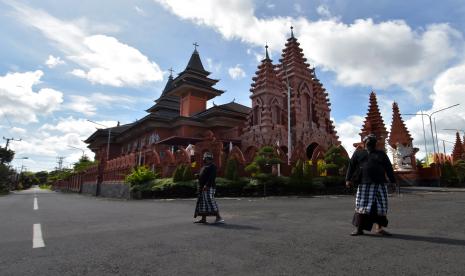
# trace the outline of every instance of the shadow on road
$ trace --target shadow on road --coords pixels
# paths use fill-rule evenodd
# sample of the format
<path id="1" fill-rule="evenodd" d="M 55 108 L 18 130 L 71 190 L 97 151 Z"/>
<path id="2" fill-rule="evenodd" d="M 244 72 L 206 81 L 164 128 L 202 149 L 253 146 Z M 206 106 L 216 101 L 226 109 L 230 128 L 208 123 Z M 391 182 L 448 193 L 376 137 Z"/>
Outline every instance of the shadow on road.
<path id="1" fill-rule="evenodd" d="M 210 226 L 220 228 L 238 230 L 261 230 L 261 228 L 256 227 L 247 225 L 231 224 L 227 223 L 223 224 L 217 224 L 211 223 L 213 224 L 207 224 Z"/>
<path id="2" fill-rule="evenodd" d="M 391 239 L 395 239 L 411 241 L 417 241 L 434 243 L 441 244 L 460 246 L 465 246 L 465 240 L 453 239 L 449 238 L 433 237 L 423 236 L 419 236 L 403 234 L 397 234 L 393 233 L 393 236 L 389 237 L 385 237 Z M 380 236 L 376 236 L 370 235 L 372 237 L 376 237 L 381 238 Z"/>

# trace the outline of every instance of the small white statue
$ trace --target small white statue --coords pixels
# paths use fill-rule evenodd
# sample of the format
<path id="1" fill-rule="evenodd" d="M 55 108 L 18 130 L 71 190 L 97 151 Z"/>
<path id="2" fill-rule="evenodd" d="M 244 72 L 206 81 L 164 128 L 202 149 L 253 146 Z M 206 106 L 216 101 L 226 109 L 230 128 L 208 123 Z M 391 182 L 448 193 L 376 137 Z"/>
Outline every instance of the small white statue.
<path id="1" fill-rule="evenodd" d="M 405 146 L 399 143 L 396 143 L 396 149 L 393 149 L 393 157 L 394 169 L 398 171 L 412 170 L 412 157 L 413 157 L 415 153 L 415 149 L 411 146 Z"/>

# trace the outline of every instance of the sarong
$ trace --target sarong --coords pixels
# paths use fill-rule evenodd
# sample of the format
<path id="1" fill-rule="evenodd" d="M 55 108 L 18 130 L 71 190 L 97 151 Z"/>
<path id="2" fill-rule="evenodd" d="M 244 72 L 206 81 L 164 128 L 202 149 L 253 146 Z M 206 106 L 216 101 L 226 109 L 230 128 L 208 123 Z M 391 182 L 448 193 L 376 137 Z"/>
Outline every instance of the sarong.
<path id="1" fill-rule="evenodd" d="M 352 221 L 353 225 L 367 231 L 371 231 L 373 224 L 375 223 L 383 227 L 387 227 L 388 221 L 386 216 L 388 209 L 388 203 L 387 198 L 388 194 L 386 185 L 383 183 L 379 184 L 375 183 L 367 184 L 365 183 L 358 186 L 356 198 L 356 204 L 355 213 Z"/>
<path id="2" fill-rule="evenodd" d="M 198 216 L 216 216 L 218 213 L 218 207 L 215 198 L 214 199 L 215 189 L 213 188 L 207 188 L 207 190 L 205 191 L 200 191 L 198 197 L 195 210 L 194 217 L 195 218 Z"/>
<path id="3" fill-rule="evenodd" d="M 386 216 L 388 209 L 388 194 L 386 184 L 382 183 L 374 183 L 366 184 L 367 183 L 358 185 L 356 197 L 356 206 L 355 211 L 360 214 L 370 214 L 373 205 L 376 205 L 376 210 L 378 215 L 382 216 Z"/>

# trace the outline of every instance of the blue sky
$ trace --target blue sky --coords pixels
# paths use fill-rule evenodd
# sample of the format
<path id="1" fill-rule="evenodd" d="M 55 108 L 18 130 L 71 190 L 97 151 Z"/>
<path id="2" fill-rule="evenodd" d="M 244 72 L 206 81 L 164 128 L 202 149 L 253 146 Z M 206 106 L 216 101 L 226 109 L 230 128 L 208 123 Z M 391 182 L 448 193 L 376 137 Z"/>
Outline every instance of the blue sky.
<path id="1" fill-rule="evenodd" d="M 65 165 L 71 165 L 82 153 L 71 146 L 85 149 L 84 139 L 97 128 L 87 119 L 113 127 L 117 122 L 128 123 L 144 116 L 165 85 L 169 67 L 178 73 L 184 69 L 197 41 L 203 64 L 219 82 L 216 87 L 227 92 L 213 101 L 218 104 L 233 100 L 250 106 L 249 88 L 267 42 L 270 46 L 272 60 L 277 62 L 292 24 L 306 56 L 329 93 L 334 121 L 342 143 L 351 152 L 351 144 L 359 140 L 358 133 L 367 110 L 369 91 L 375 90 L 388 131 L 390 126 L 392 101 L 397 101 L 402 113 L 431 112 L 457 103 L 461 106 L 436 114 L 439 140 L 454 141 L 454 133 L 443 128 L 465 129 L 465 101 L 463 96 L 465 85 L 464 45 L 465 5 L 460 1 L 344 1 L 340 0 L 312 1 L 193 0 L 187 1 L 153 0 L 127 1 L 0 1 L 1 42 L 0 47 L 0 131 L 2 136 L 24 139 L 10 144 L 19 157 L 30 157 L 26 160 L 17 159 L 13 164 L 35 171 L 56 167 L 56 156 L 65 156 Z M 404 117 L 414 138 L 414 144 L 421 149 L 419 157 L 425 156 L 421 118 Z M 427 139 L 428 151 L 432 149 L 431 140 Z M 446 142 L 446 150 L 451 151 L 452 144 Z"/>

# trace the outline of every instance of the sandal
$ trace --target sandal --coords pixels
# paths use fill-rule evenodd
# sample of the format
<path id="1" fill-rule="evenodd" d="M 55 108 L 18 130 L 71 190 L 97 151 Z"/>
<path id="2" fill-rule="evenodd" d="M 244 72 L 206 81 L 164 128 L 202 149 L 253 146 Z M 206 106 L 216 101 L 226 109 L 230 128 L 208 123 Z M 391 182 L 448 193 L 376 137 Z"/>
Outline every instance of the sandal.
<path id="1" fill-rule="evenodd" d="M 351 236 L 355 236 L 364 235 L 364 232 L 361 230 L 356 230 L 351 233 L 350 234 Z"/>
<path id="2" fill-rule="evenodd" d="M 392 236 L 392 234 L 384 230 L 378 230 L 380 231 L 376 231 L 376 234 L 383 236 Z"/>

